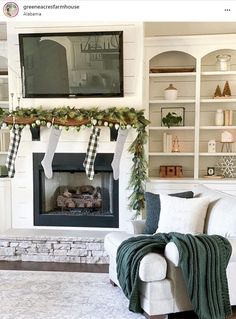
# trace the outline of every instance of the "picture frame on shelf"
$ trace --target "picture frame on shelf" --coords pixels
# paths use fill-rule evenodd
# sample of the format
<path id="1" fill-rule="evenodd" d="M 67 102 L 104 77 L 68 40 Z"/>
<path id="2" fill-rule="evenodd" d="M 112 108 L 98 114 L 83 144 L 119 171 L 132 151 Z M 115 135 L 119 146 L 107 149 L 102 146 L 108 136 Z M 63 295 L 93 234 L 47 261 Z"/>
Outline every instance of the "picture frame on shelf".
<path id="1" fill-rule="evenodd" d="M 161 107 L 161 126 L 173 127 L 176 126 L 185 126 L 185 108 L 183 107 Z"/>

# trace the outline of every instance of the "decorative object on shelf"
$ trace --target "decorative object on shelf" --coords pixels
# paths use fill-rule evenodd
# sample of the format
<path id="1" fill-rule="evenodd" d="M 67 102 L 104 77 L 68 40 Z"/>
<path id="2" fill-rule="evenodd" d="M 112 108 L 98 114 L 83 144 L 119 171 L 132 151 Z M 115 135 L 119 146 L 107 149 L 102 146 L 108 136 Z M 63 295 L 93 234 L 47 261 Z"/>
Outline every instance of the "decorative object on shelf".
<path id="1" fill-rule="evenodd" d="M 169 128 L 173 126 L 184 126 L 184 122 L 185 108 L 181 107 L 171 108 L 165 107 L 167 108 L 162 107 L 161 110 L 161 125 L 167 126 Z"/>
<path id="2" fill-rule="evenodd" d="M 222 143 L 221 152 L 232 152 L 232 146 L 233 142 L 220 142 Z"/>
<path id="3" fill-rule="evenodd" d="M 169 84 L 169 86 L 164 90 L 164 94 L 165 100 L 175 100 L 177 99 L 178 91 L 173 85 L 174 84 Z"/>
<path id="4" fill-rule="evenodd" d="M 217 85 L 214 95 L 214 98 L 220 98 L 222 95 L 221 90 L 219 85 Z"/>
<path id="5" fill-rule="evenodd" d="M 230 71 L 230 64 L 231 56 L 227 54 L 221 54 L 216 56 L 217 62 L 217 67 L 219 71 Z"/>
<path id="6" fill-rule="evenodd" d="M 221 133 L 221 141 L 222 143 L 227 142 L 232 143 L 230 142 L 234 142 L 233 135 L 231 132 L 225 131 Z"/>
<path id="7" fill-rule="evenodd" d="M 222 142 L 221 152 L 232 152 L 232 144 L 234 143 L 233 134 L 231 132 L 225 131 L 221 133 L 221 144 Z"/>
<path id="8" fill-rule="evenodd" d="M 232 152 L 232 144 L 234 143 L 233 134 L 231 132 L 225 131 L 221 133 L 221 140 L 220 142 L 222 143 L 221 152 Z"/>
<path id="9" fill-rule="evenodd" d="M 217 85 L 216 90 L 215 90 L 213 98 L 217 99 L 218 98 L 227 98 L 231 97 L 231 91 L 230 86 L 228 81 L 226 81 L 223 89 L 223 91 L 221 94 L 221 90 L 219 85 Z"/>
<path id="10" fill-rule="evenodd" d="M 214 140 L 209 140 L 208 143 L 208 153 L 215 153 L 216 151 L 216 141 Z"/>
<path id="11" fill-rule="evenodd" d="M 171 134 L 164 132 L 163 135 L 163 152 L 166 153 L 170 153 L 172 150 L 172 146 L 173 138 L 172 134 Z"/>
<path id="12" fill-rule="evenodd" d="M 212 176 L 215 175 L 215 167 L 207 167 L 207 174 L 208 176 Z"/>
<path id="13" fill-rule="evenodd" d="M 220 126 L 224 125 L 224 111 L 221 109 L 217 109 L 215 116 L 215 124 L 216 126 Z"/>
<path id="14" fill-rule="evenodd" d="M 131 170 L 131 174 L 129 182 L 129 188 L 133 191 L 129 197 L 129 208 L 135 211 L 135 215 L 134 218 L 141 214 L 144 209 L 145 203 L 144 197 L 145 191 L 145 185 L 147 178 L 147 165 L 144 145 L 147 141 L 147 136 L 146 127 L 150 122 L 144 117 L 144 111 L 126 107 L 120 108 L 114 107 L 103 109 L 94 108 L 80 109 L 73 107 L 61 107 L 48 110 L 41 108 L 16 108 L 16 110 L 9 112 L 4 110 L 4 111 L 0 116 L 0 127 L 6 127 L 11 128 L 16 125 L 22 129 L 25 127 L 52 127 L 68 130 L 70 127 L 79 131 L 81 127 L 91 127 L 96 119 L 98 127 L 103 125 L 111 127 L 119 125 L 120 128 L 134 128 L 137 132 L 137 136 L 130 146 L 128 150 L 132 155 L 132 160 L 133 164 Z"/>
<path id="15" fill-rule="evenodd" d="M 171 177 L 183 177 L 183 173 L 182 166 L 176 165 L 178 166 L 167 166 L 169 165 L 165 166 L 164 164 L 164 166 L 160 166 L 160 177 L 170 178 Z"/>
<path id="16" fill-rule="evenodd" d="M 227 82 L 226 80 L 222 94 L 222 96 L 226 97 L 230 97 L 231 95 L 231 90 L 229 84 L 228 80 Z"/>
<path id="17" fill-rule="evenodd" d="M 178 137 L 176 136 L 174 136 L 172 146 L 172 152 L 180 152 L 179 143 Z"/>
<path id="18" fill-rule="evenodd" d="M 236 177 L 236 156 L 222 156 L 217 163 L 216 168 L 224 177 L 232 178 Z"/>
<path id="19" fill-rule="evenodd" d="M 233 110 L 225 110 L 224 113 L 224 125 L 227 126 L 232 126 L 233 122 Z"/>
<path id="20" fill-rule="evenodd" d="M 177 67 L 175 68 L 152 68 L 150 69 L 150 73 L 174 73 L 195 72 L 196 70 L 196 69 L 192 67 L 188 68 Z"/>

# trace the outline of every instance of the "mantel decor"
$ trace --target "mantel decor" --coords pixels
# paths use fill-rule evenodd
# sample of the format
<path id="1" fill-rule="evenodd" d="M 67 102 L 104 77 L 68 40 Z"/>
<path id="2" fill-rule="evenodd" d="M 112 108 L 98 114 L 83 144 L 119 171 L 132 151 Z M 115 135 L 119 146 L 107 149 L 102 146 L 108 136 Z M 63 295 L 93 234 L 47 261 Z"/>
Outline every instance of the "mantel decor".
<path id="1" fill-rule="evenodd" d="M 67 106 L 68 107 L 62 107 L 50 109 L 45 109 L 41 107 L 37 108 L 16 108 L 16 110 L 10 112 L 0 109 L 0 124 L 2 129 L 8 127 L 10 130 L 13 126 L 22 128 L 26 127 L 31 128 L 36 128 L 45 127 L 49 128 L 52 126 L 58 129 L 64 129 L 68 131 L 70 128 L 79 132 L 82 127 L 101 126 L 115 127 L 115 129 L 121 129 L 134 128 L 137 132 L 137 136 L 129 148 L 129 152 L 133 155 L 133 163 L 131 171 L 131 176 L 129 182 L 129 188 L 133 189 L 129 199 L 129 208 L 135 210 L 135 217 L 141 214 L 144 208 L 144 195 L 145 189 L 144 185 L 147 178 L 147 164 L 145 156 L 144 145 L 147 140 L 146 126 L 150 123 L 144 116 L 143 110 L 135 110 L 137 109 L 127 107 L 121 108 L 114 107 L 101 110 L 97 108 L 79 109 Z"/>

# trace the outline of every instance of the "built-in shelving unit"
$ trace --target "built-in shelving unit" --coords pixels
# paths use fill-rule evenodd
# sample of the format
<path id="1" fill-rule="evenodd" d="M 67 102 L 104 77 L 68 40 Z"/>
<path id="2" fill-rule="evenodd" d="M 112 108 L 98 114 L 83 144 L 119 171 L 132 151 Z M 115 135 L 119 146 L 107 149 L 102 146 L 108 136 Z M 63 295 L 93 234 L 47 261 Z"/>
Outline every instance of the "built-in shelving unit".
<path id="1" fill-rule="evenodd" d="M 159 178 L 160 166 L 165 165 L 175 166 L 182 165 L 184 178 L 175 178 L 174 180 L 179 183 L 189 180 L 198 181 L 203 180 L 207 182 L 210 180 L 203 177 L 207 174 L 207 167 L 216 167 L 221 157 L 236 156 L 236 141 L 232 146 L 232 152 L 222 152 L 221 134 L 224 130 L 231 132 L 236 139 L 236 35 L 220 35 L 198 36 L 145 38 L 145 97 L 147 112 L 150 121 L 148 150 L 149 168 L 149 176 L 150 180 L 170 183 L 174 179 Z M 162 108 L 170 108 L 171 111 L 180 108 L 184 108 L 184 122 L 177 126 L 165 127 L 162 123 Z M 232 125 L 224 125 L 216 126 L 215 120 L 216 109 L 233 110 L 233 118 Z M 177 136 L 179 145 L 179 152 L 164 152 L 163 135 L 167 133 Z M 222 71 L 218 69 L 216 55 L 227 54 L 231 56 L 229 71 Z M 214 98 L 214 94 L 218 84 L 222 90 L 227 80 L 231 90 L 231 97 Z M 164 92 L 171 83 L 178 91 L 177 100 L 165 100 Z M 208 153 L 208 140 L 216 140 L 216 153 Z M 222 183 L 229 179 L 223 178 Z M 228 180 L 235 180 L 233 177 Z M 168 74 L 168 68 L 171 70 Z"/>

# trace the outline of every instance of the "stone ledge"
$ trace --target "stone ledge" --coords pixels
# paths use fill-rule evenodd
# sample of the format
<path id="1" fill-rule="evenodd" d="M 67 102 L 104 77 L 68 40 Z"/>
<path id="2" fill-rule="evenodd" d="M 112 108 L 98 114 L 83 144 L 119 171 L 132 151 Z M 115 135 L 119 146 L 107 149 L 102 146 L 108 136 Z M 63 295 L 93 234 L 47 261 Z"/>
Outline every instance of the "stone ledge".
<path id="1" fill-rule="evenodd" d="M 0 240 L 5 239 L 30 240 L 28 239 L 41 240 L 43 239 L 48 240 L 66 240 L 64 241 L 71 240 L 88 240 L 92 239 L 93 240 L 103 240 L 106 234 L 114 230 L 104 231 L 82 230 L 70 230 L 50 229 L 10 229 L 0 234 Z"/>
<path id="2" fill-rule="evenodd" d="M 0 234 L 0 260 L 11 261 L 23 261 L 46 262 L 59 262 L 78 263 L 101 264 L 109 264 L 109 258 L 104 249 L 104 237 L 109 232 L 89 231 L 75 231 L 35 229 L 34 230 L 22 229 L 12 229 Z"/>

